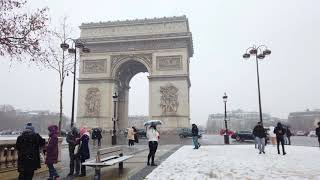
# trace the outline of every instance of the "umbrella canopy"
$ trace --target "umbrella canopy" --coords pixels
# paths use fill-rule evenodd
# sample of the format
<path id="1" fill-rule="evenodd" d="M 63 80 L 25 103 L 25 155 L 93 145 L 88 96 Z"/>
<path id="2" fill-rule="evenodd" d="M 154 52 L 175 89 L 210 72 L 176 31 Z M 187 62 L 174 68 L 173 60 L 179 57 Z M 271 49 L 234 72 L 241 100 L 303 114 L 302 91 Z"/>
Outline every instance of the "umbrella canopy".
<path id="1" fill-rule="evenodd" d="M 161 125 L 162 123 L 162 121 L 160 120 L 149 120 L 145 122 L 144 125 L 144 126 L 151 125 Z"/>

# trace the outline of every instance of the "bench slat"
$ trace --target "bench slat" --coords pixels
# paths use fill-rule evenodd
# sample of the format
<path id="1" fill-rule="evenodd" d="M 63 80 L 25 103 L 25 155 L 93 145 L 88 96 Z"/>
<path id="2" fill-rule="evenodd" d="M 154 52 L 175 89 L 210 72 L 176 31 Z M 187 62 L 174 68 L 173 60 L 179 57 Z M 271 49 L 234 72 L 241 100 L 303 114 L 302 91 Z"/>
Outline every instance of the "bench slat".
<path id="1" fill-rule="evenodd" d="M 114 146 L 116 147 L 112 147 L 100 149 L 97 151 L 99 151 L 101 155 L 112 153 L 116 152 L 121 151 L 121 147 L 119 146 Z"/>
<path id="2" fill-rule="evenodd" d="M 132 156 L 124 156 L 114 159 L 104 162 L 105 165 L 110 166 L 116 164 L 120 162 L 122 162 L 128 159 L 134 157 Z"/>

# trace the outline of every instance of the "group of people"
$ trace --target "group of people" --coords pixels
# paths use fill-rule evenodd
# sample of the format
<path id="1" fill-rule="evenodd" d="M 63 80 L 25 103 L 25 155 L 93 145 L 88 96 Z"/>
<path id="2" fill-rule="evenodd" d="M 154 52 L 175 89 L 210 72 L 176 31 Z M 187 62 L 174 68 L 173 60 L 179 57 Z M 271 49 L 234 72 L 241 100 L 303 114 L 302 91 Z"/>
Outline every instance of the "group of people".
<path id="1" fill-rule="evenodd" d="M 129 146 L 134 146 L 134 143 L 139 143 L 138 135 L 137 130 L 134 126 L 130 128 L 127 128 L 128 133 L 127 131 L 128 146 L 131 147 Z"/>
<path id="2" fill-rule="evenodd" d="M 69 146 L 70 169 L 68 176 L 86 176 L 86 166 L 82 165 L 82 163 L 86 160 L 90 158 L 89 144 L 90 134 L 87 130 L 86 128 L 80 128 L 80 130 L 79 131 L 76 127 L 72 127 L 70 132 L 67 135 L 66 140 Z M 81 162 L 81 167 L 80 165 Z"/>
<path id="3" fill-rule="evenodd" d="M 257 122 L 259 123 L 254 127 L 253 132 L 253 134 L 255 138 L 255 140 L 258 145 L 259 154 L 264 153 L 265 155 L 265 147 L 267 135 L 267 133 L 261 122 Z M 286 130 L 280 122 L 278 122 L 272 133 L 274 133 L 276 137 L 275 137 L 277 144 L 277 150 L 279 155 L 280 153 L 280 143 L 282 147 L 282 154 L 284 155 L 286 154 L 284 145 L 285 143 L 284 137 L 287 131 Z"/>
<path id="4" fill-rule="evenodd" d="M 59 178 L 59 176 L 54 166 L 58 160 L 58 126 L 52 125 L 48 127 L 48 132 L 49 137 L 47 145 L 45 139 L 35 132 L 35 130 L 31 123 L 28 123 L 25 128 L 23 132 L 17 139 L 16 144 L 16 148 L 18 151 L 18 169 L 19 175 L 18 180 L 32 180 L 35 170 L 41 168 L 41 162 L 40 153 L 43 153 L 45 157 L 45 163 L 49 170 L 49 176 L 48 180 L 55 180 Z M 43 152 L 40 152 L 40 149 L 43 149 Z"/>
<path id="5" fill-rule="evenodd" d="M 34 171 L 41 168 L 41 155 L 43 155 L 43 161 L 47 166 L 49 170 L 49 176 L 48 180 L 55 180 L 59 179 L 59 175 L 56 170 L 54 166 L 58 161 L 59 150 L 58 145 L 58 125 L 50 125 L 48 128 L 48 135 L 49 137 L 47 141 L 37 133 L 31 123 L 27 123 L 25 129 L 22 133 L 17 139 L 16 144 L 16 148 L 18 152 L 18 164 L 19 180 L 31 180 L 34 175 Z M 70 171 L 69 175 L 74 175 L 74 168 L 76 171 L 75 175 L 84 176 L 86 175 L 86 170 L 85 166 L 81 166 L 80 170 L 80 163 L 84 162 L 85 160 L 90 158 L 89 147 L 89 139 L 90 135 L 86 128 L 80 128 L 79 132 L 77 128 L 73 127 L 67 136 L 67 141 L 69 145 L 70 167 Z"/>
<path id="6" fill-rule="evenodd" d="M 272 144 L 277 144 L 277 150 L 279 155 L 280 153 L 280 145 L 281 143 L 282 150 L 282 154 L 286 156 L 285 148 L 285 144 L 291 145 L 291 141 L 290 136 L 291 138 L 292 134 L 289 127 L 284 127 L 279 121 L 274 129 L 271 129 L 272 132 L 270 133 L 271 141 Z M 267 134 L 266 130 L 263 126 L 261 122 L 257 122 L 259 123 L 254 127 L 253 132 L 254 138 L 255 136 L 255 141 L 258 145 L 259 154 L 264 153 L 265 155 L 265 149 Z M 320 146 L 320 122 L 318 122 L 318 126 L 316 129 L 316 135 L 318 136 L 319 148 Z"/>

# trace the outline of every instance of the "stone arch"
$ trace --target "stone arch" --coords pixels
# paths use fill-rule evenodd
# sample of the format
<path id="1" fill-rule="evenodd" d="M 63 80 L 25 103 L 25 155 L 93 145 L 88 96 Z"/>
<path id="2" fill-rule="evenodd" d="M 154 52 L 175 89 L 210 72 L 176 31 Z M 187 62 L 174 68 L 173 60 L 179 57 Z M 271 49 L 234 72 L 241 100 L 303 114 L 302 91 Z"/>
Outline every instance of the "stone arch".
<path id="1" fill-rule="evenodd" d="M 152 69 L 152 54 L 144 54 L 134 55 L 130 54 L 132 55 L 122 55 L 112 56 L 111 59 L 111 76 L 112 78 L 116 78 L 116 76 L 120 69 L 122 65 L 129 61 L 136 61 L 142 64 L 147 68 L 147 72 L 151 75 Z"/>
<path id="2" fill-rule="evenodd" d="M 129 21 L 120 21 L 100 23 L 87 23 L 80 25 L 81 33 L 80 38 L 90 50 L 90 53 L 80 55 L 80 60 L 83 66 L 80 66 L 77 114 L 77 123 L 84 124 L 90 127 L 98 126 L 108 130 L 113 129 L 115 120 L 118 124 L 116 129 L 120 129 L 126 126 L 128 118 L 128 107 L 129 83 L 133 76 L 141 72 L 148 72 L 149 90 L 149 119 L 158 119 L 163 121 L 162 130 L 167 130 L 176 132 L 176 128 L 186 127 L 190 127 L 190 110 L 189 103 L 190 83 L 189 72 L 190 58 L 193 54 L 192 34 L 189 29 L 188 19 L 184 16 L 178 17 L 145 19 Z M 99 88 L 100 94 L 86 99 L 87 89 L 94 87 Z M 89 101 L 96 98 L 100 99 L 100 106 L 95 106 Z M 113 101 L 113 94 L 118 91 L 118 101 Z M 87 105 L 90 108 L 90 113 L 86 113 Z M 96 59 L 103 59 L 103 62 Z M 99 112 L 95 114 L 91 112 Z"/>

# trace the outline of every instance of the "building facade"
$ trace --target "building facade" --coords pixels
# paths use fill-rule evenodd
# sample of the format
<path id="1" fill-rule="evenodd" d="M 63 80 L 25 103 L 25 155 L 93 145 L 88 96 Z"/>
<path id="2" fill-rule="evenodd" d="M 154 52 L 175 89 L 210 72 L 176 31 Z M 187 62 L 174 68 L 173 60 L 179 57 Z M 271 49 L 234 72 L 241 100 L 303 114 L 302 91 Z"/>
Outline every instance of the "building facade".
<path id="1" fill-rule="evenodd" d="M 227 119 L 228 129 L 233 131 L 244 130 L 250 130 L 254 128 L 254 127 L 260 119 L 259 112 L 251 112 L 240 110 L 236 110 L 232 111 L 228 111 L 227 114 Z M 207 121 L 207 131 L 210 133 L 219 133 L 221 129 L 225 129 L 225 125 L 224 116 L 226 116 L 222 113 L 218 113 L 214 114 L 210 114 Z M 269 126 L 270 124 L 274 124 L 275 118 L 272 118 L 270 114 L 264 113 L 263 114 L 262 113 L 263 117 L 264 126 Z"/>
<path id="2" fill-rule="evenodd" d="M 315 129 L 317 127 L 317 123 L 320 122 L 320 111 L 319 109 L 313 110 L 309 110 L 307 109 L 306 111 L 296 112 L 291 112 L 288 117 L 288 123 L 294 131 L 303 131 L 308 132 Z"/>

